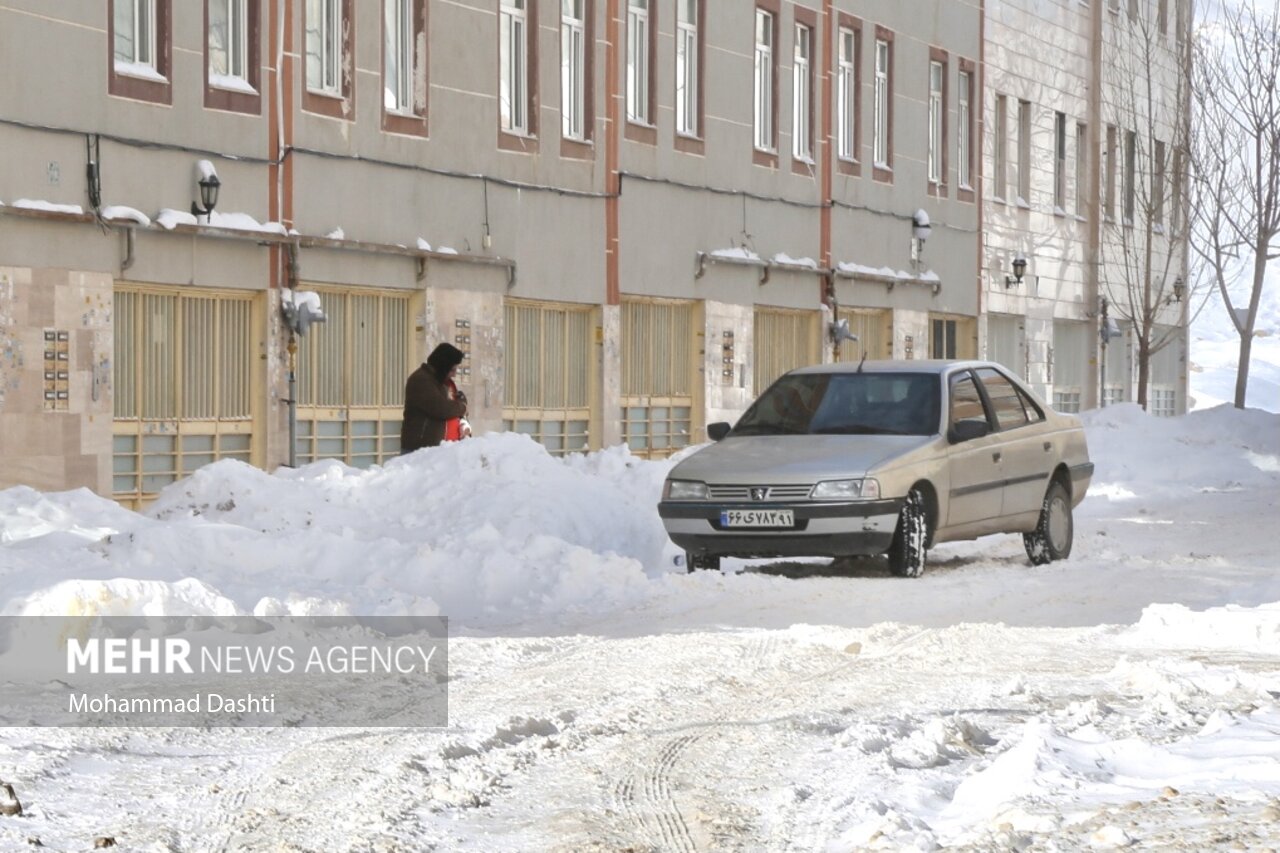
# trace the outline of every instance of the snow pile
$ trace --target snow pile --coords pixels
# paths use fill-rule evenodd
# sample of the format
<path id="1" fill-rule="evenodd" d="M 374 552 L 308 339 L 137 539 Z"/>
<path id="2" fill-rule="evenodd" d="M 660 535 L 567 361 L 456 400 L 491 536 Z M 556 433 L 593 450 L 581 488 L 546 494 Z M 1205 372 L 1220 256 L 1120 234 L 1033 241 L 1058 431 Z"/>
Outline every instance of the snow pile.
<path id="1" fill-rule="evenodd" d="M 134 208 L 120 205 L 111 205 L 102 208 L 100 215 L 105 220 L 131 221 L 148 228 L 151 224 L 151 219 L 141 212 Z"/>
<path id="2" fill-rule="evenodd" d="M 0 584 L 7 599 L 3 613 L 103 612 L 288 613 L 347 612 L 361 614 L 441 612 L 464 622 L 500 622 L 550 612 L 622 607 L 649 594 L 650 579 L 672 567 L 668 543 L 655 507 L 668 464 L 635 460 L 622 448 L 561 461 L 523 435 L 499 433 L 425 451 L 366 471 L 329 461 L 271 475 L 236 461 L 217 462 L 165 490 L 144 517 L 85 492 L 41 497 L 26 489 L 0 492 L 0 535 L 7 541 L 65 535 L 41 551 L 0 554 Z"/>

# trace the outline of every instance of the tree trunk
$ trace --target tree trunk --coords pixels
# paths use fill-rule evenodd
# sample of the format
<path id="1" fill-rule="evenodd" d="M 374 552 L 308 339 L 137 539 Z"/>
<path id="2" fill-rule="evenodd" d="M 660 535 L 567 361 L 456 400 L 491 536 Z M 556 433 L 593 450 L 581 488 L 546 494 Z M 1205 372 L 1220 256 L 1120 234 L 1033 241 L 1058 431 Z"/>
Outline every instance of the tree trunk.
<path id="1" fill-rule="evenodd" d="M 1138 353 L 1138 377 L 1137 402 L 1143 409 L 1147 410 L 1148 389 L 1150 366 L 1149 342 L 1140 339 Z"/>
<path id="2" fill-rule="evenodd" d="M 1234 406 L 1239 409 L 1245 408 L 1245 404 L 1253 336 L 1251 333 L 1242 333 L 1240 340 L 1240 356 L 1237 371 L 1237 378 L 1235 392 Z"/>

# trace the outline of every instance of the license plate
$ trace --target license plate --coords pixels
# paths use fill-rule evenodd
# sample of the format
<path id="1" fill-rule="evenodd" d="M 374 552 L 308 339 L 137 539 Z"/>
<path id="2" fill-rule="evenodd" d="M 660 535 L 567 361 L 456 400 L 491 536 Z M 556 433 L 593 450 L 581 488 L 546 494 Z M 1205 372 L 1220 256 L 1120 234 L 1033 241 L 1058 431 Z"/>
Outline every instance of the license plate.
<path id="1" fill-rule="evenodd" d="M 782 527 L 794 527 L 794 510 L 769 509 L 763 510 L 722 510 L 720 517 L 722 527 L 754 527 L 759 528 Z"/>

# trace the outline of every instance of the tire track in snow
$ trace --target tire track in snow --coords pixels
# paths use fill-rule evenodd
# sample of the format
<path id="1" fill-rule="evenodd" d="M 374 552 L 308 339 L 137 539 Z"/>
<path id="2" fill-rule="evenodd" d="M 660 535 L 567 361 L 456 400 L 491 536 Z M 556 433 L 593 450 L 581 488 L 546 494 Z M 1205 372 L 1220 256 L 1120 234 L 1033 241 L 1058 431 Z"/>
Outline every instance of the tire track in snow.
<path id="1" fill-rule="evenodd" d="M 666 741 L 640 772 L 625 777 L 615 790 L 615 799 L 622 811 L 646 835 L 646 840 L 656 843 L 662 851 L 671 850 L 680 853 L 694 853 L 698 849 L 686 820 L 672 790 L 671 779 L 673 771 L 686 749 L 703 736 L 699 733 L 685 735 Z"/>

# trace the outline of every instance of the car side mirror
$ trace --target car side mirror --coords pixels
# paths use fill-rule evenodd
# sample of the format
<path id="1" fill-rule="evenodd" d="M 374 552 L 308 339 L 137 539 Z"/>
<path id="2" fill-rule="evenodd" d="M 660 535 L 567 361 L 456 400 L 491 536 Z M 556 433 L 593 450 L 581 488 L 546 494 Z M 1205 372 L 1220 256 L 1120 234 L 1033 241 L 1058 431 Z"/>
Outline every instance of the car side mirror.
<path id="1" fill-rule="evenodd" d="M 990 426 L 986 420 L 970 418 L 958 421 L 948 430 L 947 436 L 950 443 L 955 444 L 982 437 L 990 433 Z"/>
<path id="2" fill-rule="evenodd" d="M 707 431 L 708 437 L 712 440 L 717 442 L 723 439 L 731 430 L 731 425 L 726 422 L 717 422 L 707 425 Z"/>

